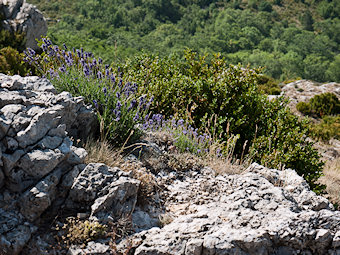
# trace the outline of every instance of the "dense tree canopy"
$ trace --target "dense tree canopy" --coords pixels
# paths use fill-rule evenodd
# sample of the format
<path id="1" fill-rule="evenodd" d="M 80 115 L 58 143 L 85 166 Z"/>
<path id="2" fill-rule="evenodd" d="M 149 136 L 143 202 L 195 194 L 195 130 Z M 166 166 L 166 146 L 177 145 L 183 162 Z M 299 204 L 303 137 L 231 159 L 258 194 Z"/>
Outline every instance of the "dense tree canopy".
<path id="1" fill-rule="evenodd" d="M 175 52 L 181 52 L 187 47 L 200 52 L 220 52 L 231 63 L 238 63 L 264 66 L 268 75 L 281 80 L 299 77 L 319 81 L 339 81 L 338 68 L 340 49 L 340 1 L 314 0 L 253 0 L 249 1 L 229 0 L 220 1 L 212 0 L 84 0 L 75 1 L 67 0 L 62 1 L 52 0 L 28 0 L 40 8 L 49 19 L 49 35 L 53 41 L 59 44 L 66 42 L 74 47 L 83 47 L 96 53 L 101 56 L 108 62 L 121 61 L 141 51 L 159 54 L 165 56 Z"/>

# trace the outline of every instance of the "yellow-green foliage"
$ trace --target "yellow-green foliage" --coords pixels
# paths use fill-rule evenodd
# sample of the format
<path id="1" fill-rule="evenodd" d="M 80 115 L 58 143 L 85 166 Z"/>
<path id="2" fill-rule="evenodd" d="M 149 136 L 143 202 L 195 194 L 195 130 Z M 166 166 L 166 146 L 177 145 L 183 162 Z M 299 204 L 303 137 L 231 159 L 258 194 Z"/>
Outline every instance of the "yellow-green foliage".
<path id="1" fill-rule="evenodd" d="M 336 95 L 332 93 L 327 92 L 319 95 L 315 95 L 308 103 L 303 102 L 299 102 L 296 107 L 298 111 L 306 115 L 315 115 L 319 117 L 322 117 L 328 115 L 336 114 L 340 114 L 340 102 Z"/>
<path id="2" fill-rule="evenodd" d="M 320 139 L 324 141 L 327 141 L 331 139 L 331 138 L 340 139 L 340 117 L 339 115 L 337 116 L 327 116 L 323 117 L 321 122 L 312 126 L 312 134 L 314 138 Z"/>
<path id="3" fill-rule="evenodd" d="M 3 73 L 11 75 L 19 74 L 19 75 L 23 76 L 27 75 L 30 71 L 27 64 L 23 62 L 23 56 L 15 49 L 11 47 L 5 47 L 0 50 L 0 72 Z"/>
<path id="4" fill-rule="evenodd" d="M 85 244 L 89 242 L 106 236 L 107 232 L 107 226 L 103 225 L 98 222 L 92 221 L 87 220 L 83 221 L 78 218 L 71 217 L 67 219 L 67 221 L 62 227 L 61 229 L 57 227 L 56 229 L 64 232 L 61 238 L 63 243 L 67 245 L 76 244 Z"/>
<path id="5" fill-rule="evenodd" d="M 259 90 L 269 95 L 278 95 L 281 93 L 281 89 L 278 84 L 278 82 L 274 79 L 268 76 L 264 75 L 260 75 L 258 80 L 259 86 Z"/>

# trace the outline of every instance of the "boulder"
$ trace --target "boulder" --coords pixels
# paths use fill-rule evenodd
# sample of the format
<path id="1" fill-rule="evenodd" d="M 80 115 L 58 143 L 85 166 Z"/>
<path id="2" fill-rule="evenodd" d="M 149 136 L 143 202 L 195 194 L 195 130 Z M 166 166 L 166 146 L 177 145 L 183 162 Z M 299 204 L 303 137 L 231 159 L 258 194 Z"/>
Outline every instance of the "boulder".
<path id="1" fill-rule="evenodd" d="M 45 19 L 40 11 L 34 6 L 28 3 L 24 0 L 0 0 L 0 10 L 5 19 L 1 21 L 0 26 L 4 29 L 8 30 L 12 33 L 13 32 L 24 33 L 26 40 L 26 47 L 31 48 L 35 50 L 39 49 L 36 39 L 41 39 L 42 36 L 46 36 L 47 30 L 47 24 Z"/>

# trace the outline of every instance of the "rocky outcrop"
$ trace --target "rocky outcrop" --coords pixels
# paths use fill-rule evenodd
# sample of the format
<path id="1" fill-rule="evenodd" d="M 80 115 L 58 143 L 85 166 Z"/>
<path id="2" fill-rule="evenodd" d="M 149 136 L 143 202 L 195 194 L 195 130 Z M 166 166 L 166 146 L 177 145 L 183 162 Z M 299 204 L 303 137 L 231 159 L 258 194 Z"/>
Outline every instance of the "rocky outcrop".
<path id="1" fill-rule="evenodd" d="M 9 31 L 12 32 L 24 33 L 26 40 L 26 46 L 33 49 L 38 50 L 39 48 L 37 45 L 36 39 L 40 39 L 41 37 L 46 35 L 47 31 L 47 24 L 41 12 L 34 6 L 28 3 L 24 0 L 0 0 L 0 12 L 3 11 L 0 15 L 4 17 L 4 20 L 1 21 L 0 27 Z"/>
<path id="2" fill-rule="evenodd" d="M 292 111 L 296 113 L 301 115 L 296 109 L 296 104 L 299 102 L 307 102 L 316 95 L 329 92 L 330 93 L 334 93 L 340 100 L 340 84 L 335 82 L 322 84 L 306 80 L 298 80 L 293 82 L 292 82 L 283 86 L 281 95 L 283 95 L 288 98 L 290 101 L 289 105 Z"/>
<path id="3" fill-rule="evenodd" d="M 37 228 L 37 222 L 41 216 L 63 192 L 59 192 L 62 184 L 66 182 L 65 175 L 73 169 L 79 169 L 79 164 L 82 164 L 86 156 L 86 151 L 81 148 L 77 148 L 72 145 L 70 134 L 75 138 L 87 136 L 91 131 L 96 118 L 92 110 L 84 105 L 82 98 L 72 98 L 70 94 L 65 92 L 57 94 L 54 88 L 48 80 L 35 77 L 6 76 L 0 73 L 0 254 L 18 254 L 23 247 L 30 239 Z"/>
<path id="4" fill-rule="evenodd" d="M 285 85 L 282 88 L 281 96 L 286 96 L 289 100 L 289 106 L 291 110 L 295 114 L 299 116 L 304 116 L 296 109 L 296 105 L 300 102 L 307 102 L 316 95 L 324 93 L 334 93 L 340 100 L 340 84 L 335 82 L 322 84 L 306 80 L 298 80 Z M 332 139 L 326 144 L 322 142 L 316 142 L 315 146 L 321 154 L 326 160 L 333 160 L 340 157 L 340 140 Z M 278 96 L 269 96 L 273 98 Z M 317 123 L 318 120 L 314 119 Z M 313 119 L 313 117 L 309 116 L 309 117 Z"/>
<path id="5" fill-rule="evenodd" d="M 135 235 L 132 247 L 134 254 L 193 254 L 197 255 L 218 254 L 340 254 L 339 236 L 340 232 L 340 211 L 335 212 L 327 200 L 310 191 L 305 181 L 292 170 L 280 171 L 266 168 L 254 163 L 243 173 L 239 175 L 224 175 L 215 177 L 214 171 L 206 169 L 200 173 L 192 173 L 184 180 L 178 180 L 168 187 L 166 208 L 173 221 L 162 228 L 153 228 Z M 119 245 L 123 251 L 128 245 L 123 242 Z"/>

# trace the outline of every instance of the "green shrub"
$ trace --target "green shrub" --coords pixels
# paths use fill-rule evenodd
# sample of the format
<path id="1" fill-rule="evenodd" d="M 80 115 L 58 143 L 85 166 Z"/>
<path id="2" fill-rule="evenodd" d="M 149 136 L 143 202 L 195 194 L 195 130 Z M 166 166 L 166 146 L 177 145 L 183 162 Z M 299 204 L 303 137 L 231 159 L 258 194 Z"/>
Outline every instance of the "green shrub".
<path id="1" fill-rule="evenodd" d="M 323 117 L 321 122 L 316 124 L 312 124 L 312 134 L 313 138 L 319 139 L 325 141 L 329 141 L 331 138 L 340 139 L 340 116 L 338 115 L 336 116 L 325 116 Z"/>
<path id="2" fill-rule="evenodd" d="M 310 105 L 313 113 L 319 116 L 320 117 L 327 115 L 336 114 L 340 114 L 340 103 L 338 98 L 337 97 L 334 93 L 331 93 L 327 92 L 329 93 L 324 93 L 319 95 L 315 95 L 310 101 Z"/>
<path id="3" fill-rule="evenodd" d="M 22 76 L 25 76 L 31 72 L 31 70 L 27 64 L 23 62 L 23 55 L 21 54 L 16 50 L 10 47 L 7 47 L 0 50 L 0 72 L 3 73 L 7 74 L 12 75 L 18 74 Z"/>
<path id="4" fill-rule="evenodd" d="M 259 75 L 258 82 L 259 86 L 259 90 L 266 94 L 271 95 L 280 95 L 281 91 L 281 89 L 278 84 L 278 82 L 274 79 L 268 76 L 264 75 Z"/>
<path id="5" fill-rule="evenodd" d="M 323 164 L 317 151 L 312 147 L 312 143 L 306 142 L 306 138 L 309 133 L 309 129 L 307 124 L 298 120 L 288 109 L 286 100 L 280 99 L 269 101 L 266 96 L 259 92 L 258 83 L 264 77 L 259 74 L 259 70 L 229 65 L 217 54 L 208 61 L 208 56 L 200 56 L 188 50 L 184 56 L 184 60 L 177 56 L 169 58 L 162 58 L 144 55 L 137 57 L 126 64 L 125 68 L 125 75 L 130 80 L 136 81 L 140 86 L 141 92 L 153 95 L 155 99 L 151 107 L 152 111 L 162 113 L 168 118 L 172 115 L 181 117 L 191 122 L 193 126 L 204 130 L 210 117 L 216 115 L 216 124 L 211 132 L 219 135 L 225 143 L 232 136 L 238 136 L 238 141 L 235 147 L 235 152 L 239 157 L 244 153 L 250 153 L 254 160 L 268 166 L 277 168 L 283 166 L 295 169 L 299 174 L 304 176 L 314 190 L 319 192 L 322 187 L 317 185 L 316 181 L 321 174 Z M 183 144 L 187 145 L 187 141 L 183 139 Z"/>
<path id="6" fill-rule="evenodd" d="M 340 113 L 340 102 L 336 95 L 332 93 L 327 92 L 322 94 L 316 95 L 313 98 L 312 97 L 308 103 L 303 102 L 299 102 L 296 107 L 297 107 L 297 110 L 306 115 L 315 115 L 318 117 L 322 117 L 327 115 L 338 114 Z"/>
<path id="7" fill-rule="evenodd" d="M 282 167 L 295 169 L 297 173 L 305 178 L 315 192 L 319 193 L 325 188 L 317 184 L 317 180 L 322 174 L 322 168 L 324 163 L 320 161 L 320 156 L 317 151 L 318 150 L 313 149 L 313 143 L 306 141 L 307 136 L 310 134 L 308 120 L 299 121 L 298 117 L 290 112 L 287 106 L 287 101 L 281 100 L 274 101 L 265 108 L 263 123 L 264 128 L 260 131 L 258 136 L 254 141 L 250 150 L 251 157 L 256 161 L 266 166 L 280 169 Z"/>
<path id="8" fill-rule="evenodd" d="M 1 28 L 1 23 L 0 25 L 0 49 L 5 47 L 9 47 L 9 46 L 21 52 L 25 49 L 25 38 L 24 34 L 16 33 L 12 33 L 7 30 Z"/>
<path id="9" fill-rule="evenodd" d="M 309 115 L 311 112 L 311 108 L 309 103 L 303 102 L 299 102 L 298 104 L 297 102 L 296 108 L 298 111 L 305 115 Z"/>

